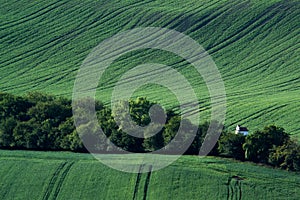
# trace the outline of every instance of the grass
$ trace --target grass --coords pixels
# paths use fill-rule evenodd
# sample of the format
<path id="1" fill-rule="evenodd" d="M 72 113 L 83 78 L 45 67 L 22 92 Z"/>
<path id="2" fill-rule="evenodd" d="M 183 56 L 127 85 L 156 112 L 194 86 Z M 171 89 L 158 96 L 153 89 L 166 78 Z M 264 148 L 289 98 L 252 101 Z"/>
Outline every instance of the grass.
<path id="1" fill-rule="evenodd" d="M 37 90 L 71 98 L 73 86 L 76 74 L 82 62 L 92 49 L 105 39 L 110 37 L 121 31 L 139 27 L 153 26 L 170 28 L 185 33 L 198 42 L 208 51 L 213 58 L 221 73 L 226 87 L 227 99 L 227 111 L 226 126 L 232 130 L 238 123 L 247 126 L 252 131 L 272 123 L 283 127 L 290 133 L 300 137 L 300 118 L 298 117 L 300 77 L 299 59 L 300 31 L 298 20 L 300 16 L 300 2 L 295 0 L 285 1 L 274 0 L 270 1 L 225 1 L 221 0 L 203 1 L 190 0 L 183 3 L 177 0 L 167 1 L 94 1 L 90 0 L 83 3 L 79 1 L 59 1 L 53 0 L 36 3 L 29 1 L 1 1 L 0 16 L 0 90 L 17 94 L 23 94 L 29 91 Z M 179 70 L 189 81 L 193 86 L 201 103 L 201 119 L 208 120 L 210 106 L 207 88 L 200 77 L 195 77 L 195 73 L 190 65 L 185 61 L 169 53 L 152 50 L 145 50 L 124 55 L 112 64 L 99 84 L 97 97 L 108 104 L 114 86 L 123 73 L 139 64 L 153 62 L 170 65 Z M 159 102 L 169 109 L 178 104 L 177 100 L 165 88 L 149 85 L 136 92 L 136 95 L 147 96 L 151 99 Z"/>
<path id="2" fill-rule="evenodd" d="M 22 151 L 12 151 L 0 150 L 0 175 L 1 179 L 0 196 L 1 199 L 146 199 L 233 199 L 300 199 L 299 183 L 300 179 L 299 174 L 246 163 L 237 162 L 229 159 L 224 159 L 212 157 L 207 157 L 201 158 L 194 156 L 183 156 L 166 168 L 150 173 L 139 173 L 141 174 L 121 172 L 110 168 L 102 164 L 89 154 L 83 154 L 64 152 L 44 152 Z M 122 159 L 122 155 L 107 155 L 115 159 Z M 232 177 L 239 177 L 243 180 L 238 180 Z M 162 161 L 166 158 L 161 156 Z"/>
<path id="3" fill-rule="evenodd" d="M 300 16 L 300 3 L 296 0 L 282 1 L 278 0 L 264 1 L 255 0 L 245 1 L 206 0 L 202 1 L 190 0 L 183 2 L 178 0 L 164 1 L 144 1 L 128 0 L 98 1 L 94 0 L 80 1 L 52 0 L 35 2 L 27 0 L 21 1 L 0 1 L 0 90 L 16 94 L 24 94 L 29 91 L 40 91 L 71 98 L 76 73 L 86 56 L 102 41 L 122 31 L 138 27 L 146 27 L 150 26 L 171 28 L 186 34 L 201 44 L 212 56 L 222 76 L 226 87 L 227 101 L 227 115 L 225 124 L 232 131 L 237 123 L 247 126 L 251 132 L 264 126 L 273 123 L 283 127 L 290 133 L 300 138 L 299 117 L 300 59 L 300 28 L 298 20 Z M 193 156 L 184 156 L 166 168 L 150 173 L 131 174 L 117 171 L 100 163 L 88 154 L 79 154 L 64 152 L 7 151 L 0 150 L 0 199 L 227 199 L 300 199 L 299 182 L 299 174 L 254 165 L 250 163 L 242 163 L 227 159 L 208 157 L 200 159 Z M 167 52 L 149 49 L 132 52 L 122 56 L 109 67 L 100 81 L 97 90 L 97 98 L 109 104 L 113 88 L 121 76 L 127 71 L 140 64 L 149 63 L 159 63 L 172 66 L 185 76 L 194 88 L 200 103 L 202 120 L 208 119 L 210 112 L 209 94 L 203 80 L 195 75 L 195 71 L 189 63 L 179 57 Z M 146 96 L 151 100 L 158 101 L 169 109 L 178 105 L 176 97 L 166 88 L 156 85 L 145 85 L 135 92 L 135 96 Z M 109 155 L 117 161 L 123 159 L 118 155 Z M 232 178 L 241 176 L 242 180 Z"/>

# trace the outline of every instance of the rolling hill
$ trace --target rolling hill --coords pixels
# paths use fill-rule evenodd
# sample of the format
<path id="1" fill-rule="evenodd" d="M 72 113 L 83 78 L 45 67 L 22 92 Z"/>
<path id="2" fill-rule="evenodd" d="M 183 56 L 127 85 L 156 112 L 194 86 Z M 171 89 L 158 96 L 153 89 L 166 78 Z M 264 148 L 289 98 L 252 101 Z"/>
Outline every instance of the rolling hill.
<path id="1" fill-rule="evenodd" d="M 195 156 L 184 156 L 166 168 L 150 173 L 128 173 L 117 171 L 106 166 L 97 161 L 90 154 L 83 154 L 63 152 L 42 152 L 20 151 L 10 151 L 0 150 L 0 164 L 1 168 L 0 173 L 1 180 L 0 185 L 0 199 L 7 199 L 124 199 L 214 199 L 212 200 L 221 199 L 284 199 L 295 200 L 300 198 L 299 184 L 300 178 L 298 174 L 285 171 L 272 169 L 247 163 L 242 163 L 226 159 L 208 157 L 202 158 Z M 108 155 L 117 158 L 121 155 Z"/>
<path id="2" fill-rule="evenodd" d="M 162 27 L 176 30 L 189 36 L 200 43 L 213 58 L 221 74 L 226 87 L 227 101 L 227 109 L 226 126 L 232 129 L 238 124 L 246 125 L 251 131 L 272 123 L 283 127 L 290 133 L 300 137 L 299 99 L 300 77 L 300 26 L 299 22 L 300 14 L 300 2 L 296 0 L 275 0 L 267 1 L 251 0 L 227 1 L 223 0 L 203 1 L 190 0 L 183 2 L 178 0 L 164 1 L 137 1 L 133 0 L 123 1 L 96 1 L 92 0 L 82 1 L 53 0 L 36 2 L 27 0 L 23 1 L 8 1 L 0 0 L 0 91 L 20 94 L 36 90 L 58 95 L 62 95 L 71 98 L 74 81 L 78 70 L 86 56 L 102 41 L 122 31 L 138 27 Z M 106 103 L 110 103 L 110 95 L 115 84 L 122 74 L 137 65 L 150 62 L 171 65 L 185 76 L 196 90 L 203 113 L 203 120 L 208 119 L 210 106 L 208 92 L 203 80 L 195 79 L 193 69 L 185 60 L 167 52 L 147 49 L 124 55 L 114 62 L 100 81 L 96 96 Z M 160 102 L 166 107 L 172 108 L 178 104 L 176 98 L 165 88 L 152 85 L 147 85 L 134 94 L 141 96 L 147 96 L 152 100 Z"/>

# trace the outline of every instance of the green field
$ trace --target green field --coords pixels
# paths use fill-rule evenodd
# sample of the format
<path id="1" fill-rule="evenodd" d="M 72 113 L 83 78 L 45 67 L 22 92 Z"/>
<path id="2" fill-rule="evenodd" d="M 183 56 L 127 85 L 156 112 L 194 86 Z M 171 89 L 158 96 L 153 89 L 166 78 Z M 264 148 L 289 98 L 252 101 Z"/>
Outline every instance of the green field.
<path id="1" fill-rule="evenodd" d="M 39 91 L 71 98 L 76 75 L 84 59 L 98 44 L 120 32 L 139 27 L 159 27 L 172 29 L 186 34 L 203 46 L 212 57 L 221 73 L 226 88 L 227 102 L 227 114 L 225 124 L 232 131 L 238 123 L 248 127 L 251 132 L 270 124 L 276 124 L 300 139 L 299 97 L 300 81 L 300 0 L 218 0 L 156 1 L 118 0 L 106 1 L 102 0 L 70 1 L 65 0 L 13 1 L 0 0 L 0 91 L 21 95 L 31 91 Z M 232 160 L 210 157 L 184 156 L 171 165 L 159 171 L 139 174 L 120 172 L 103 165 L 88 154 L 60 152 L 7 151 L 0 149 L 0 199 L 155 199 L 225 199 L 229 200 L 242 199 L 273 199 L 300 199 L 300 178 L 299 174 Z M 111 93 L 117 82 L 125 72 L 141 64 L 158 63 L 171 66 L 180 72 L 191 84 L 196 92 L 200 103 L 201 117 L 203 121 L 208 119 L 210 111 L 209 94 L 203 80 L 196 75 L 195 69 L 185 60 L 168 52 L 157 50 L 144 49 L 123 55 L 110 66 L 99 83 L 96 96 L 106 104 L 110 103 Z M 175 96 L 166 88 L 155 85 L 146 85 L 135 92 L 135 96 L 146 96 L 149 100 L 158 102 L 167 108 L 175 108 L 178 104 Z M 108 155 L 116 160 L 121 159 L 121 155 Z"/>
<path id="2" fill-rule="evenodd" d="M 120 199 L 203 199 L 207 200 L 226 199 L 247 199 L 251 200 L 256 199 L 294 199 L 296 200 L 300 198 L 300 174 L 253 165 L 255 164 L 237 162 L 232 160 L 210 157 L 201 158 L 196 156 L 184 156 L 180 158 L 171 165 L 161 170 L 150 173 L 127 173 L 118 171 L 110 168 L 102 164 L 89 154 L 83 154 L 63 152 L 43 152 L 21 151 L 10 151 L 0 150 L 0 164 L 1 168 L 0 173 L 0 199 L 7 199 Z M 123 157 L 120 155 L 107 155 L 114 158 Z M 241 180 L 234 179 L 235 176 L 239 177 Z M 165 159 L 162 155 L 161 159 Z"/>
<path id="3" fill-rule="evenodd" d="M 226 86 L 227 100 L 227 115 L 225 124 L 232 130 L 238 124 L 246 125 L 252 131 L 273 123 L 285 128 L 290 133 L 300 137 L 299 98 L 300 76 L 300 36 L 300 2 L 296 0 L 281 1 L 277 0 L 267 1 L 252 0 L 248 1 L 228 1 L 222 0 L 204 1 L 190 0 L 183 2 L 178 0 L 164 1 L 93 1 L 59 1 L 55 0 L 34 2 L 29 0 L 21 1 L 8 1 L 0 0 L 0 90 L 16 94 L 23 94 L 29 91 L 37 90 L 71 98 L 76 73 L 84 59 L 92 49 L 105 39 L 110 37 L 121 31 L 139 27 L 146 27 L 150 26 L 163 27 L 176 30 L 186 34 L 198 42 L 210 53 L 221 73 Z M 202 79 L 196 78 L 192 67 L 185 61 L 178 57 L 168 53 L 157 50 L 141 50 L 121 57 L 111 65 L 104 77 L 99 83 L 97 97 L 106 103 L 110 103 L 110 96 L 114 85 L 123 73 L 136 66 L 147 62 L 166 64 L 172 66 L 181 72 L 193 86 L 201 103 L 202 114 L 201 119 L 205 120 L 209 115 L 210 106 L 207 89 Z M 151 100 L 157 101 L 170 108 L 177 105 L 176 99 L 165 88 L 149 85 L 138 91 L 135 95 L 146 96 Z"/>

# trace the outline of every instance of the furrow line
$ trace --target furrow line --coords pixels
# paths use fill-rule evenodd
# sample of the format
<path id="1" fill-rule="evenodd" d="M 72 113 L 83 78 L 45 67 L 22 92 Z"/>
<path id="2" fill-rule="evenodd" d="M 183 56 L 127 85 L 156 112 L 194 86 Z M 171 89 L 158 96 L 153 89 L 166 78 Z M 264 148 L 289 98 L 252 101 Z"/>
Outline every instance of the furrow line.
<path id="1" fill-rule="evenodd" d="M 248 2 L 246 1 L 238 2 L 238 3 L 235 1 L 232 1 L 228 2 L 224 5 L 219 7 L 216 12 L 215 10 L 210 13 L 207 14 L 202 17 L 199 22 L 201 24 L 198 24 L 191 28 L 188 32 L 192 32 L 190 33 L 197 31 L 203 27 L 207 25 L 217 18 L 221 15 L 233 9 L 235 5 L 236 6 L 243 5 Z"/>
<path id="2" fill-rule="evenodd" d="M 44 7 L 44 8 L 38 10 L 33 13 L 26 16 L 20 19 L 10 22 L 5 23 L 0 25 L 0 31 L 4 30 L 4 29 L 24 23 L 39 17 L 42 15 L 46 14 L 50 12 L 67 3 L 68 2 L 57 1 L 49 5 Z M 61 4 L 57 5 L 55 5 L 59 2 Z"/>
<path id="3" fill-rule="evenodd" d="M 219 4 L 219 2 L 215 1 L 216 2 L 212 1 L 214 2 L 210 4 L 205 4 L 205 6 L 200 6 L 192 9 L 188 11 L 183 14 L 180 14 L 175 17 L 169 21 L 167 21 L 167 23 L 162 26 L 165 27 L 170 27 L 172 29 L 176 29 L 178 25 L 183 23 L 190 18 L 196 17 L 197 16 L 193 16 L 197 13 L 199 13 L 203 11 L 208 11 L 206 10 L 213 6 Z M 211 15 L 208 14 L 203 16 L 200 20 L 204 20 Z M 180 21 L 173 25 L 172 26 L 173 22 L 174 22 L 178 21 L 178 20 Z M 199 19 L 195 20 L 198 21 L 198 20 Z M 184 19 L 181 19 L 182 18 Z"/>
<path id="4" fill-rule="evenodd" d="M 276 9 L 281 7 L 277 5 L 276 6 L 272 6 L 271 12 L 270 13 L 268 8 L 267 10 L 254 19 L 252 20 L 251 20 L 243 27 L 233 35 L 232 35 L 215 46 L 210 48 L 209 51 L 212 54 L 216 53 L 218 51 L 223 48 L 236 42 L 252 32 L 258 28 L 266 23 L 278 14 L 281 13 L 276 10 Z"/>
<path id="5" fill-rule="evenodd" d="M 281 56 L 286 55 L 288 54 L 286 53 L 291 53 L 298 49 L 297 44 L 296 45 L 287 47 L 283 50 L 278 51 L 280 52 L 270 54 L 266 59 L 264 55 L 264 59 L 255 64 L 251 64 L 247 67 L 242 69 L 244 70 L 239 73 L 241 75 L 243 74 L 248 75 L 250 70 L 252 72 L 253 72 L 255 68 L 261 69 L 261 66 L 263 66 L 270 63 L 275 61 L 281 59 Z M 290 40 L 291 40 L 295 39 L 293 37 L 289 37 L 288 41 L 284 36 L 283 38 L 281 38 L 275 42 L 274 43 L 274 47 L 271 46 L 267 49 L 272 50 L 274 50 L 275 45 L 277 47 L 279 43 L 282 44 L 281 40 L 284 40 L 284 43 L 286 43 Z M 230 74 L 228 74 L 223 76 L 224 80 L 229 79 L 236 77 L 234 73 Z M 245 63 L 254 59 L 253 58 L 247 57 L 248 58 L 242 61 Z M 265 51 L 258 55 L 260 55 L 261 56 L 265 54 L 269 54 L 269 51 L 263 50 Z M 256 53 L 255 55 L 252 56 L 256 56 Z"/>
<path id="6" fill-rule="evenodd" d="M 281 59 L 283 55 L 287 55 L 288 53 L 293 52 L 297 49 L 299 48 L 296 45 L 291 47 L 292 46 L 287 47 L 281 51 L 277 53 L 272 54 L 270 57 L 266 58 L 263 60 L 255 64 L 243 69 L 243 71 L 239 74 L 241 75 L 246 74 L 244 75 L 249 74 L 249 70 L 251 73 L 253 70 L 253 68 L 261 68 L 261 66 L 266 66 L 264 65 L 269 64 Z M 266 52 L 267 54 L 267 51 Z"/>
<path id="7" fill-rule="evenodd" d="M 43 200 L 48 200 L 52 191 L 53 191 L 54 187 L 55 184 L 58 178 L 59 174 L 64 167 L 64 166 L 68 163 L 64 162 L 60 164 L 54 173 L 52 177 L 53 178 L 51 178 L 45 193 L 44 192 Z"/>
<path id="8" fill-rule="evenodd" d="M 61 175 L 59 179 L 56 187 L 54 191 L 54 199 L 56 199 L 61 189 L 63 183 L 66 177 L 74 163 L 75 162 L 71 162 L 67 164 Z"/>
<path id="9" fill-rule="evenodd" d="M 140 181 L 141 179 L 142 171 L 144 167 L 144 165 L 140 165 L 136 180 L 134 191 L 133 198 L 133 200 L 136 200 L 137 199 L 137 195 Z"/>
<path id="10" fill-rule="evenodd" d="M 149 168 L 149 173 L 148 171 L 147 176 L 145 182 L 144 189 L 143 200 L 146 200 L 147 196 L 148 189 L 150 181 L 152 170 L 152 165 L 150 165 Z"/>

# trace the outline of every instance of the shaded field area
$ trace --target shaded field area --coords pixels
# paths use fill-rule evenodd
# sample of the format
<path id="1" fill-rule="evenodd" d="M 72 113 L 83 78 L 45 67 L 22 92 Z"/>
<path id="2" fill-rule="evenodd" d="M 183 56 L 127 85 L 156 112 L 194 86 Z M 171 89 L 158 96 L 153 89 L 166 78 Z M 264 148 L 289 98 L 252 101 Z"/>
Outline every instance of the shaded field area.
<path id="1" fill-rule="evenodd" d="M 97 160 L 89 154 L 85 154 L 62 152 L 8 151 L 0 150 L 0 198 L 3 199 L 213 199 L 296 199 L 300 199 L 300 178 L 299 174 L 269 168 L 248 163 L 242 163 L 231 160 L 212 157 L 207 157 L 201 158 L 194 156 L 183 156 L 169 166 L 158 171 L 143 173 L 143 168 L 151 167 L 151 165 L 144 166 L 140 166 L 140 173 L 131 173 L 121 172 L 108 167 Z M 122 159 L 122 155 L 107 155 L 107 158 L 111 157 L 117 162 Z M 159 158 L 164 160 L 164 155 Z"/>

